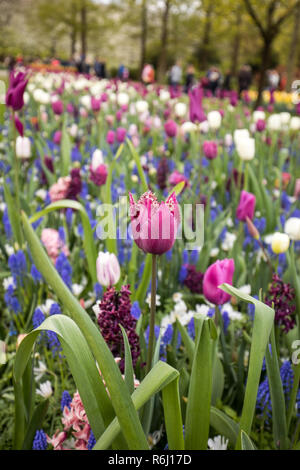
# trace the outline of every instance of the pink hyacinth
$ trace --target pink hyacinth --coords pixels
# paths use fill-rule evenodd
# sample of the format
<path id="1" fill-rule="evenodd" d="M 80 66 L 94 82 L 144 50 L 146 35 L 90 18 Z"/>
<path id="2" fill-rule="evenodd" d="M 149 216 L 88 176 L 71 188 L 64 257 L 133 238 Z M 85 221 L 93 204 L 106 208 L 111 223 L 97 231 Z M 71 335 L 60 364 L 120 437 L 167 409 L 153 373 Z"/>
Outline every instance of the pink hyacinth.
<path id="1" fill-rule="evenodd" d="M 212 141 L 205 141 L 203 144 L 203 150 L 205 157 L 211 160 L 216 158 L 218 154 L 218 147 L 216 142 Z"/>
<path id="2" fill-rule="evenodd" d="M 57 182 L 53 184 L 49 190 L 49 194 L 50 196 L 51 202 L 55 202 L 66 198 L 68 193 L 69 188 L 71 183 L 71 178 L 72 177 L 69 176 L 65 177 L 60 177 Z"/>
<path id="3" fill-rule="evenodd" d="M 204 295 L 208 301 L 216 305 L 222 305 L 230 300 L 231 296 L 218 287 L 224 283 L 232 285 L 232 281 L 234 272 L 234 259 L 225 259 L 221 261 L 217 261 L 209 267 L 205 273 L 203 280 L 203 291 Z"/>
<path id="4" fill-rule="evenodd" d="M 130 200 L 130 206 L 131 224 L 134 241 L 140 249 L 147 253 L 160 255 L 170 250 L 174 244 L 177 231 L 180 221 L 180 216 L 179 209 L 175 193 L 171 194 L 166 201 L 158 202 L 156 197 L 150 190 L 142 195 L 138 202 L 135 202 L 131 193 L 129 194 Z"/>
<path id="5" fill-rule="evenodd" d="M 57 230 L 49 228 L 44 228 L 41 235 L 41 240 L 46 249 L 48 255 L 53 263 L 54 264 L 56 263 L 56 259 L 62 251 L 67 257 L 69 255 L 69 251 L 67 247 L 61 239 Z"/>
<path id="6" fill-rule="evenodd" d="M 253 219 L 254 215 L 256 201 L 256 197 L 252 194 L 244 190 L 241 193 L 239 204 L 237 208 L 236 215 L 237 219 L 241 221 L 246 221 L 248 217 L 251 221 Z"/>

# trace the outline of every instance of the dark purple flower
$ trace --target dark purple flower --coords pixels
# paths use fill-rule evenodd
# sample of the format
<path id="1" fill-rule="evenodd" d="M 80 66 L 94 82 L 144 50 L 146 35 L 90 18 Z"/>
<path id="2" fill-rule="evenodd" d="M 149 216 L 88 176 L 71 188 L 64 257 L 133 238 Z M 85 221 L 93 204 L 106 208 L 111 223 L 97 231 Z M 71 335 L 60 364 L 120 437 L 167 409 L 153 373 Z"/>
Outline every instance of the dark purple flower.
<path id="1" fill-rule="evenodd" d="M 281 327 L 285 333 L 293 329 L 296 323 L 295 314 L 296 307 L 295 304 L 295 292 L 291 285 L 283 282 L 277 274 L 274 274 L 272 278 L 272 282 L 269 289 L 265 299 L 265 303 L 271 307 L 274 305 L 275 315 L 275 323 Z"/>
<path id="2" fill-rule="evenodd" d="M 97 320 L 103 337 L 108 345 L 114 357 L 121 357 L 120 368 L 123 373 L 124 367 L 124 343 L 122 333 L 119 325 L 122 325 L 127 334 L 131 350 L 133 365 L 134 367 L 140 354 L 139 338 L 135 330 L 136 324 L 136 320 L 131 313 L 132 306 L 130 300 L 131 293 L 128 285 L 122 287 L 120 292 L 116 291 L 115 287 L 110 288 L 104 293 L 103 298 L 98 304 L 99 312 Z"/>
<path id="3" fill-rule="evenodd" d="M 193 293 L 202 294 L 203 292 L 203 280 L 204 274 L 201 272 L 196 270 L 196 267 L 193 265 L 186 265 L 187 273 L 187 275 L 184 281 L 184 285 Z"/>
<path id="4" fill-rule="evenodd" d="M 160 161 L 158 165 L 157 172 L 157 181 L 158 187 L 162 190 L 166 188 L 167 186 L 167 177 L 169 169 L 168 166 L 168 162 L 166 157 L 163 157 Z"/>
<path id="5" fill-rule="evenodd" d="M 61 100 L 57 100 L 53 102 L 52 103 L 52 109 L 54 113 L 54 114 L 59 115 L 63 114 L 64 110 L 64 106 L 62 101 Z"/>
<path id="6" fill-rule="evenodd" d="M 6 105 L 16 111 L 20 110 L 24 105 L 24 100 L 23 95 L 28 82 L 26 79 L 26 74 L 21 72 L 20 72 L 15 75 L 14 72 L 11 72 L 10 77 L 9 87 L 6 96 Z"/>
<path id="7" fill-rule="evenodd" d="M 76 200 L 78 195 L 80 194 L 82 188 L 82 184 L 80 172 L 80 168 L 73 168 L 71 171 L 70 175 L 71 177 L 71 181 L 66 195 L 66 199 L 69 199 Z"/>
<path id="8" fill-rule="evenodd" d="M 24 135 L 24 128 L 22 123 L 18 117 L 19 116 L 15 116 L 15 126 L 21 137 L 25 136 Z"/>

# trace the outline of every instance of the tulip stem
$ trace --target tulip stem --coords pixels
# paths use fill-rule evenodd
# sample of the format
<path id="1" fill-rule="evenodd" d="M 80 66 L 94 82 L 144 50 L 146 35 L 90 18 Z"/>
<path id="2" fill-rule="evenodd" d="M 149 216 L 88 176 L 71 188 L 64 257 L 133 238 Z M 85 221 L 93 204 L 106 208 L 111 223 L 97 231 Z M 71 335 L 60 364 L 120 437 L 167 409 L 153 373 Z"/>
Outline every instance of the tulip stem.
<path id="1" fill-rule="evenodd" d="M 156 310 L 156 282 L 157 260 L 157 255 L 153 254 L 152 257 L 152 268 L 151 291 L 151 296 L 150 319 L 149 332 L 148 349 L 146 369 L 146 375 L 151 370 L 152 366 L 154 339 L 155 316 Z"/>

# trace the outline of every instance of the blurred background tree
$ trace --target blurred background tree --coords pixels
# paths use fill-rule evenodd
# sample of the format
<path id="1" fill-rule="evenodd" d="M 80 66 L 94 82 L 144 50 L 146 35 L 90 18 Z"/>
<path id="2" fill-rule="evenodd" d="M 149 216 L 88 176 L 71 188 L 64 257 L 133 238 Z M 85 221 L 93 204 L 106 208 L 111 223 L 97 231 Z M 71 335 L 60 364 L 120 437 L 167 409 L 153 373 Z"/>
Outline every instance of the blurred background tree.
<path id="1" fill-rule="evenodd" d="M 158 81 L 165 81 L 167 72 L 174 62 L 180 58 L 184 67 L 191 62 L 196 68 L 197 72 L 203 74 L 212 65 L 218 66 L 223 74 L 229 74 L 235 79 L 242 64 L 250 64 L 257 77 L 260 93 L 265 84 L 267 68 L 278 67 L 281 73 L 286 74 L 286 85 L 288 90 L 299 70 L 300 62 L 299 34 L 300 28 L 300 0 L 210 0 L 31 0 L 0 0 L 0 55 L 3 60 L 4 56 L 20 54 L 28 59 L 57 57 L 66 61 L 76 54 L 94 58 L 98 56 L 107 61 L 108 68 L 113 74 L 121 63 L 128 66 L 132 78 L 139 78 L 143 65 L 148 62 L 156 67 Z"/>

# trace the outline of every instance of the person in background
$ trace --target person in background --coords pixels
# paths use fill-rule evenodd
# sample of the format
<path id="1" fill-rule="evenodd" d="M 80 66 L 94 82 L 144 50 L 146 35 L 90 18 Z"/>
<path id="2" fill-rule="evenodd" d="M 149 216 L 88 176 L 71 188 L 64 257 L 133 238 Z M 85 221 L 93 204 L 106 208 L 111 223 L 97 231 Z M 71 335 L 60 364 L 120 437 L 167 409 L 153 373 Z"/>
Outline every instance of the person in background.
<path id="1" fill-rule="evenodd" d="M 186 71 L 185 84 L 184 89 L 185 93 L 187 93 L 188 95 L 189 90 L 194 86 L 195 82 L 195 69 L 193 65 L 191 64 L 189 64 Z"/>
<path id="2" fill-rule="evenodd" d="M 277 90 L 278 86 L 279 86 L 280 78 L 279 74 L 276 69 L 271 69 L 273 70 L 269 70 L 267 76 L 268 87 L 269 89 L 274 91 Z"/>
<path id="3" fill-rule="evenodd" d="M 239 95 L 239 99 L 240 98 L 243 91 L 248 91 L 252 82 L 252 71 L 250 66 L 246 64 L 241 67 L 241 68 L 238 75 Z"/>
<path id="4" fill-rule="evenodd" d="M 99 57 L 97 57 L 94 64 L 94 70 L 96 75 L 99 79 L 103 79 L 106 78 L 106 67 L 105 62 L 104 60 L 100 60 Z"/>
<path id="5" fill-rule="evenodd" d="M 181 61 L 178 60 L 173 66 L 171 69 L 170 74 L 170 83 L 171 87 L 175 88 L 176 90 L 179 85 L 180 85 L 182 78 L 182 74 Z"/>
<path id="6" fill-rule="evenodd" d="M 216 95 L 216 91 L 220 85 L 221 81 L 221 74 L 218 68 L 214 66 L 208 70 L 206 77 L 207 75 L 208 83 L 208 88 L 214 96 Z"/>
<path id="7" fill-rule="evenodd" d="M 143 83 L 146 85 L 148 85 L 154 82 L 155 78 L 155 72 L 153 66 L 149 64 L 145 64 L 144 68 L 143 69 L 141 78 Z"/>

